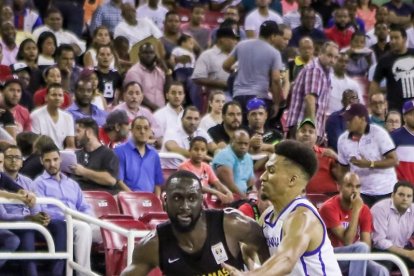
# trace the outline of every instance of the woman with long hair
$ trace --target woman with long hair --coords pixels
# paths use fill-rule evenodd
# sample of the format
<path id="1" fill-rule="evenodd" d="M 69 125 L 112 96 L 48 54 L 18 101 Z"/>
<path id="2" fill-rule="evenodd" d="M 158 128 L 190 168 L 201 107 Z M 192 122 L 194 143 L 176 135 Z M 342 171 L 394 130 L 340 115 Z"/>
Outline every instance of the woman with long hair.
<path id="1" fill-rule="evenodd" d="M 111 37 L 108 28 L 105 26 L 99 26 L 99 27 L 95 29 L 93 33 L 92 44 L 90 48 L 88 49 L 84 55 L 83 60 L 84 68 L 93 68 L 98 65 L 97 64 L 97 60 L 96 56 L 98 47 L 111 44 Z M 115 60 L 111 66 L 113 68 L 114 68 L 115 62 Z"/>
<path id="2" fill-rule="evenodd" d="M 200 122 L 200 128 L 202 128 L 207 131 L 208 131 L 208 129 L 218 124 L 222 124 L 222 109 L 225 102 L 225 96 L 223 92 L 218 90 L 214 91 L 211 91 L 209 96 L 208 103 L 208 113 L 204 116 L 203 117 Z"/>
<path id="3" fill-rule="evenodd" d="M 57 48 L 57 41 L 55 35 L 51 32 L 47 31 L 40 34 L 37 42 L 37 46 L 39 53 L 37 63 L 40 66 L 50 66 L 54 64 L 55 64 L 54 56 Z"/>

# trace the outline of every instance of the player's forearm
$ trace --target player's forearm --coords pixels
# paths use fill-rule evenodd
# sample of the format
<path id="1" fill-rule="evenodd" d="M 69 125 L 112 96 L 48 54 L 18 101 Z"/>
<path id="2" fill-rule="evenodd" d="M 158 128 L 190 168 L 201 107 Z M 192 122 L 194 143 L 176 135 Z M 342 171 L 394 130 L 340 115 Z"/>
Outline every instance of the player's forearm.
<path id="1" fill-rule="evenodd" d="M 277 256 L 272 257 L 261 266 L 260 268 L 249 273 L 250 276 L 262 276 L 269 275 L 276 276 L 289 275 L 293 269 L 295 263 L 292 259 L 285 255 L 278 255 L 280 256 L 275 257 Z"/>

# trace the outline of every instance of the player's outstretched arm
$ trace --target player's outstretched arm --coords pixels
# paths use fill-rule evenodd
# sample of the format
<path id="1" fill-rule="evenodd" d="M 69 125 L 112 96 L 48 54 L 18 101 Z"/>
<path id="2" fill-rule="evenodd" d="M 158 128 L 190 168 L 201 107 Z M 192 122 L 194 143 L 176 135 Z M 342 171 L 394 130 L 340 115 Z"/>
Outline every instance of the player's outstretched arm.
<path id="1" fill-rule="evenodd" d="M 152 231 L 137 244 L 134 249 L 132 263 L 120 274 L 123 276 L 145 276 L 154 268 L 159 267 L 158 237 L 154 231 Z"/>
<path id="2" fill-rule="evenodd" d="M 231 240 L 238 248 L 240 247 L 239 242 L 243 243 L 247 245 L 249 249 L 257 253 L 261 263 L 264 263 L 269 257 L 269 251 L 261 228 L 259 224 L 254 220 L 250 218 L 243 215 L 238 211 L 230 209 L 225 209 L 224 226 L 224 230 L 226 234 L 226 240 L 229 241 Z"/>
<path id="3" fill-rule="evenodd" d="M 305 252 L 315 249 L 320 245 L 323 236 L 322 226 L 319 221 L 309 209 L 300 206 L 296 211 L 292 212 L 286 221 L 283 227 L 284 232 L 282 241 L 279 246 L 275 254 L 266 261 L 261 267 L 256 270 L 244 273 L 239 271 L 233 267 L 224 264 L 224 266 L 230 273 L 230 275 L 272 276 L 285 275 L 289 275 L 292 271 L 296 263 Z"/>

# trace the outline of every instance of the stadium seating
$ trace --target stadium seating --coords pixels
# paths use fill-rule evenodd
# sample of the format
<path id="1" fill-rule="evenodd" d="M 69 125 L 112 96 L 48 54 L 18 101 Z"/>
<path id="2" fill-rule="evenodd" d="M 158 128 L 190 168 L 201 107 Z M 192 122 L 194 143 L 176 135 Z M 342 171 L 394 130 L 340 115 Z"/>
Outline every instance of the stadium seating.
<path id="1" fill-rule="evenodd" d="M 115 199 L 110 193 L 103 191 L 83 191 L 84 196 L 87 202 L 91 205 L 94 212 L 97 218 L 98 217 L 99 218 L 103 216 L 115 214 L 120 214 L 120 211 L 118 207 L 117 203 Z"/>

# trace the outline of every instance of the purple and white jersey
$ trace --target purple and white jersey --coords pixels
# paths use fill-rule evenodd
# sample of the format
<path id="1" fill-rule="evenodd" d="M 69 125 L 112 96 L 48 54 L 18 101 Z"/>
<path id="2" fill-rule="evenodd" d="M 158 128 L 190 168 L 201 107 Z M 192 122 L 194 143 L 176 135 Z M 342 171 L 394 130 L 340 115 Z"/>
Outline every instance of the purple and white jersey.
<path id="1" fill-rule="evenodd" d="M 298 197 L 287 205 L 280 214 L 275 214 L 273 207 L 268 207 L 272 209 L 264 216 L 263 232 L 271 255 L 275 254 L 279 245 L 283 238 L 283 224 L 287 219 L 290 213 L 294 211 L 298 207 L 304 207 L 310 209 L 319 220 L 323 227 L 323 239 L 320 245 L 315 250 L 304 253 L 299 259 L 290 275 L 293 276 L 320 276 L 338 276 L 342 274 L 334 254 L 333 248 L 327 234 L 326 227 L 321 218 L 318 212 L 311 202 L 302 197 Z M 272 219 L 277 216 L 276 220 Z"/>

